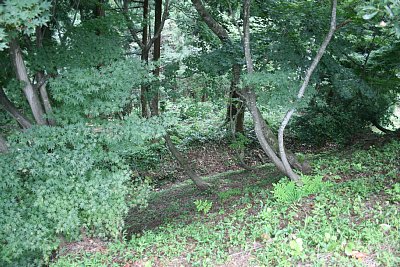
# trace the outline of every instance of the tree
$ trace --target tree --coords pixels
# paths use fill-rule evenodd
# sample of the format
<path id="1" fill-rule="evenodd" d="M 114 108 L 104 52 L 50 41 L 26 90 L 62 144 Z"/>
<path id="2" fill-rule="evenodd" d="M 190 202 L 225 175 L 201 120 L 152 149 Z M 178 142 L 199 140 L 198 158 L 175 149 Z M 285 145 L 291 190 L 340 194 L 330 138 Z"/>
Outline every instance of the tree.
<path id="1" fill-rule="evenodd" d="M 278 148 L 278 143 L 276 138 L 269 126 L 267 125 L 262 117 L 261 113 L 256 105 L 256 94 L 249 88 L 246 89 L 248 90 L 239 92 L 239 95 L 242 95 L 246 101 L 247 106 L 253 118 L 255 130 L 258 139 L 261 146 L 270 159 L 271 159 L 280 171 L 286 174 L 283 164 L 280 159 L 275 155 Z M 232 43 L 227 32 L 207 11 L 205 7 L 200 0 L 191 0 L 194 6 L 199 14 L 208 26 L 218 37 L 223 43 Z M 306 173 L 310 171 L 310 167 L 308 162 L 301 163 L 294 154 L 288 151 L 287 154 L 290 155 L 288 158 L 292 166 Z M 246 58 L 247 69 L 250 74 L 254 71 L 252 65 L 249 55 Z M 249 44 L 249 40 L 246 41 L 246 35 L 243 41 L 244 45 Z M 240 66 L 238 66 L 232 68 L 242 68 Z"/>
<path id="2" fill-rule="evenodd" d="M 0 27 L 5 35 L 6 36 L 5 41 L 2 41 L 4 47 L 9 47 L 9 50 L 17 79 L 22 82 L 22 88 L 36 122 L 41 125 L 47 124 L 44 116 L 45 114 L 39 98 L 37 94 L 36 89 L 28 75 L 27 69 L 23 57 L 21 48 L 18 39 L 18 35 L 32 35 L 35 31 L 36 27 L 41 27 L 49 20 L 49 13 L 50 3 L 46 1 L 34 1 L 18 3 L 11 1 L 7 1 L 1 5 L 0 14 Z M 2 29 L 8 29 L 6 31 Z"/>

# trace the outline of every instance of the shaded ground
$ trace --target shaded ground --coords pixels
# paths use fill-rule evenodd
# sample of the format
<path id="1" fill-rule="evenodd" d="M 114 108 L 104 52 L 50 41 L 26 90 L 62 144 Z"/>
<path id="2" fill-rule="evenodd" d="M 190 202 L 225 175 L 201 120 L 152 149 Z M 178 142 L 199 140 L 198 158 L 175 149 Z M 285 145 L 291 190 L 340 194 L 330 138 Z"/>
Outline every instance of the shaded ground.
<path id="1" fill-rule="evenodd" d="M 170 186 L 169 188 L 159 189 L 154 192 L 150 198 L 148 206 L 143 209 L 134 209 L 130 211 L 126 224 L 129 235 L 143 231 L 153 229 L 160 225 L 171 222 L 178 221 L 190 224 L 192 216 L 198 213 L 195 206 L 194 201 L 198 199 L 206 199 L 213 202 L 212 210 L 217 210 L 224 209 L 228 210 L 232 209 L 231 202 L 235 201 L 239 198 L 247 191 L 251 192 L 254 188 L 263 189 L 269 188 L 282 177 L 278 172 L 274 172 L 270 164 L 259 167 L 253 172 L 243 170 L 239 171 L 231 171 L 216 175 L 203 178 L 213 186 L 213 189 L 207 192 L 201 192 L 189 180 L 181 184 Z"/>

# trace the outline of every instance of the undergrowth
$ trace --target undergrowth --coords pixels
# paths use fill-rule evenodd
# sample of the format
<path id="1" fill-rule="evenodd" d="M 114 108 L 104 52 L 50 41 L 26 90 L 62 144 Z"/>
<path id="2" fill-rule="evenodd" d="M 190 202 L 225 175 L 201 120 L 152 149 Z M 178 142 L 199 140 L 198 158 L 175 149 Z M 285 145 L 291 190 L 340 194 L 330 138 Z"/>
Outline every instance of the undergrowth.
<path id="1" fill-rule="evenodd" d="M 235 189 L 219 191 L 213 201 L 219 201 L 225 205 L 216 207 L 213 202 L 201 202 L 213 204 L 207 212 L 194 212 L 191 224 L 175 221 L 133 236 L 130 240 L 110 243 L 104 251 L 92 253 L 76 253 L 61 257 L 50 266 L 56 267 L 69 266 L 212 266 L 220 265 L 230 266 L 234 263 L 243 266 L 291 266 L 300 265 L 323 266 L 400 266 L 400 252 L 399 180 L 399 160 L 400 142 L 393 142 L 383 147 L 356 151 L 350 154 L 336 154 L 316 156 L 315 165 L 316 175 L 304 178 L 305 187 L 298 187 L 287 181 L 282 181 L 273 186 L 267 184 L 263 186 L 249 186 L 241 190 Z"/>

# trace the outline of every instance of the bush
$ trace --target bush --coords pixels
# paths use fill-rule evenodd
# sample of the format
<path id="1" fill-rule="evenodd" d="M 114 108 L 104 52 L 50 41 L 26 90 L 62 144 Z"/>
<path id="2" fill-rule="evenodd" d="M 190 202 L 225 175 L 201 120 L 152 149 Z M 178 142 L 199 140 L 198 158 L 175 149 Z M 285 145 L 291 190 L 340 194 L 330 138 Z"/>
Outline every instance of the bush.
<path id="1" fill-rule="evenodd" d="M 130 178 L 130 173 L 122 158 L 108 148 L 101 135 L 97 134 L 91 129 L 82 125 L 75 125 L 66 127 L 39 127 L 13 137 L 11 153 L 0 155 L 1 159 L 0 171 L 1 175 L 0 186 L 2 192 L 0 198 L 0 247 L 0 266 L 10 265 L 19 266 L 31 264 L 38 265 L 49 260 L 49 254 L 59 246 L 62 239 L 69 241 L 80 239 L 83 229 L 88 236 L 107 237 L 117 237 L 123 226 L 123 219 L 128 210 L 127 197 L 130 191 L 126 183 Z"/>

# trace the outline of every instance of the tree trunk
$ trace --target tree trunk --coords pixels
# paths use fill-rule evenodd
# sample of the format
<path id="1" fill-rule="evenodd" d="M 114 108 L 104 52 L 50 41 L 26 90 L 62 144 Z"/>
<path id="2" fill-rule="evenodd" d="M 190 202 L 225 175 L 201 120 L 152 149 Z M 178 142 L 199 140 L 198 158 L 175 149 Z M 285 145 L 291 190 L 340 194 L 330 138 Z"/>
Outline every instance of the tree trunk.
<path id="1" fill-rule="evenodd" d="M 152 116 L 158 116 L 159 114 L 159 95 L 158 82 L 155 87 L 152 91 L 152 97 L 150 105 L 151 113 Z M 162 0 L 155 0 L 155 15 L 154 32 L 156 33 L 159 29 L 161 27 L 162 19 Z M 155 40 L 154 43 L 153 61 L 159 61 L 161 56 L 161 34 L 159 34 Z M 155 68 L 154 73 L 154 75 L 158 78 L 160 74 L 160 67 L 159 65 Z"/>
<path id="2" fill-rule="evenodd" d="M 49 118 L 47 120 L 49 125 L 56 125 L 55 119 L 51 118 L 52 114 L 52 108 L 48 94 L 47 89 L 47 82 L 44 82 L 43 84 L 39 86 L 39 91 L 43 104 L 44 109 L 46 114 Z M 45 34 L 45 30 L 46 31 L 50 30 L 46 27 L 36 27 L 36 45 L 39 49 L 43 48 L 43 39 Z M 37 83 L 41 83 L 44 78 L 44 73 L 43 71 L 39 71 L 36 75 Z M 46 36 L 51 38 L 51 35 L 46 35 Z"/>
<path id="3" fill-rule="evenodd" d="M 272 161 L 279 170 L 284 174 L 286 174 L 286 171 L 282 162 L 275 152 L 266 138 L 264 134 L 264 130 L 263 129 L 266 125 L 256 104 L 256 97 L 254 92 L 249 90 L 246 92 L 242 92 L 246 100 L 246 103 L 254 122 L 254 127 L 257 138 L 262 148 L 267 155 Z"/>
<path id="4" fill-rule="evenodd" d="M 23 129 L 27 129 L 32 127 L 32 124 L 29 119 L 24 116 L 13 104 L 7 97 L 3 89 L 1 87 L 0 89 L 0 103 L 3 107 L 18 123 Z"/>
<path id="5" fill-rule="evenodd" d="M 244 104 L 241 97 L 238 93 L 238 86 L 240 79 L 241 66 L 238 64 L 234 64 L 232 67 L 232 77 L 230 89 L 230 97 L 229 102 L 227 107 L 227 111 L 226 122 L 230 122 L 232 128 L 234 133 L 244 133 Z"/>
<path id="6" fill-rule="evenodd" d="M 209 184 L 204 181 L 194 172 L 192 167 L 191 167 L 187 161 L 180 153 L 175 146 L 170 138 L 169 134 L 167 133 L 164 137 L 167 146 L 169 150 L 173 156 L 179 163 L 185 172 L 198 188 L 202 190 L 206 190 L 210 188 L 210 184 Z"/>
<path id="7" fill-rule="evenodd" d="M 5 138 L 4 140 L 3 136 L 0 135 L 0 153 L 6 153 L 8 150 L 7 144 Z"/>
<path id="8" fill-rule="evenodd" d="M 325 38 L 318 51 L 313 61 L 307 71 L 303 82 L 299 90 L 297 97 L 297 101 L 299 101 L 303 98 L 304 94 L 312 75 L 314 71 L 318 65 L 320 60 L 324 54 L 333 36 L 336 29 L 336 18 L 337 0 L 332 0 L 332 6 L 330 27 L 328 33 Z M 288 176 L 293 180 L 297 181 L 301 178 L 292 170 L 287 158 L 286 151 L 284 145 L 284 131 L 292 116 L 296 110 L 295 108 L 291 108 L 286 114 L 281 124 L 278 134 L 278 138 L 279 150 L 281 157 L 283 163 L 287 172 Z"/>
<path id="9" fill-rule="evenodd" d="M 33 115 L 37 123 L 41 125 L 47 125 L 46 121 L 44 118 L 44 112 L 39 99 L 37 93 L 34 89 L 30 80 L 28 76 L 26 67 L 22 57 L 22 52 L 17 42 L 14 38 L 10 43 L 10 50 L 12 61 L 14 65 L 17 79 L 24 83 L 23 91 L 30 106 Z"/>

